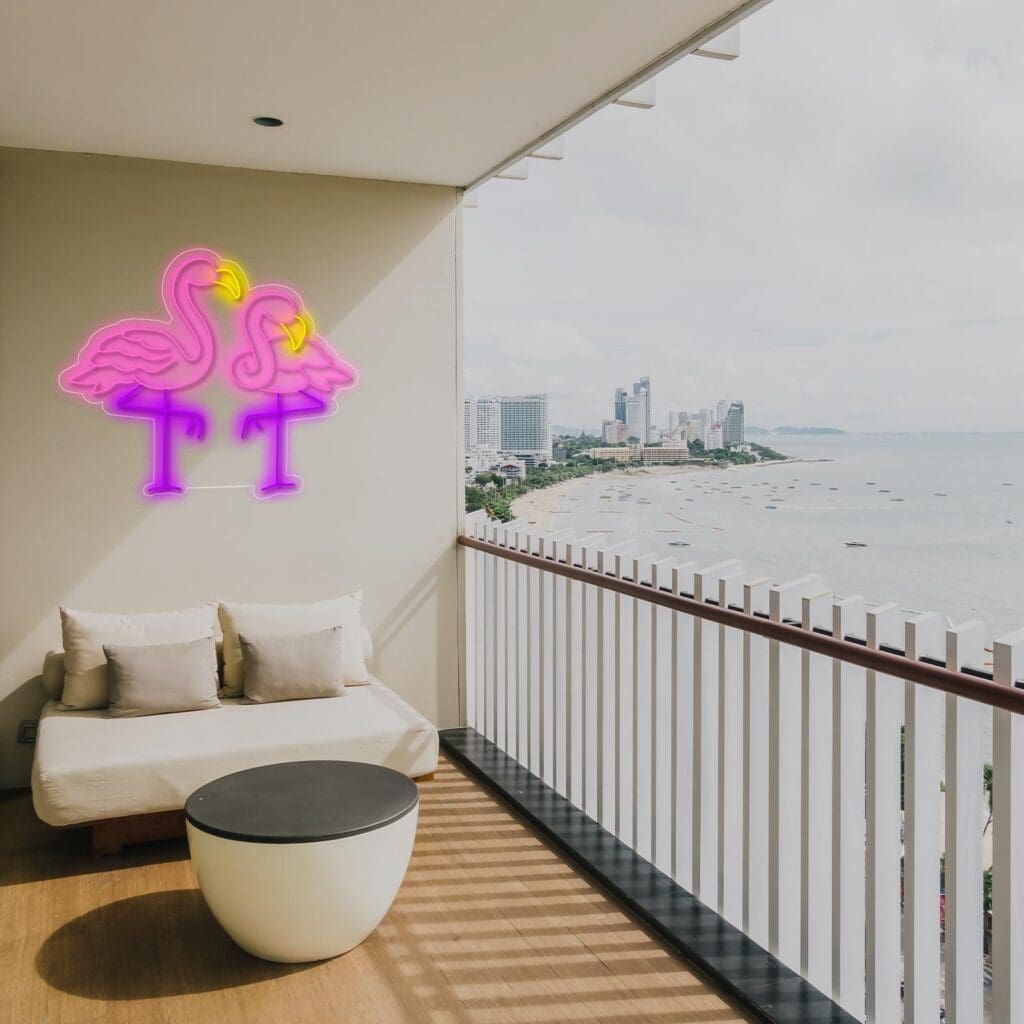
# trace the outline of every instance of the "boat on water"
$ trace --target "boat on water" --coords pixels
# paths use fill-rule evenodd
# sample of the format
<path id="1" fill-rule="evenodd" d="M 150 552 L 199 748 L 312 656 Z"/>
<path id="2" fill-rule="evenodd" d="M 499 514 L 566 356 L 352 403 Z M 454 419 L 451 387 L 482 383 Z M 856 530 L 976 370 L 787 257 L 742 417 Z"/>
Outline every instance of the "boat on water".
<path id="1" fill-rule="evenodd" d="M 948 496 L 946 492 L 934 492 L 934 496 L 941 496 L 943 497 Z"/>
<path id="2" fill-rule="evenodd" d="M 889 489 L 880 489 L 878 493 L 881 493 L 886 494 L 891 493 Z"/>
<path id="3" fill-rule="evenodd" d="M 689 542 L 677 540 L 668 542 L 670 547 L 685 547 L 690 546 Z"/>
<path id="4" fill-rule="evenodd" d="M 865 548 L 868 546 L 865 542 L 859 541 L 845 541 L 845 546 L 852 548 Z"/>
<path id="5" fill-rule="evenodd" d="M 890 501 L 895 502 L 903 502 L 905 499 L 901 497 L 897 497 L 895 498 L 891 498 Z"/>
<path id="6" fill-rule="evenodd" d="M 766 509 L 773 510 L 777 509 L 778 505 L 770 504 L 766 506 Z"/>
<path id="7" fill-rule="evenodd" d="M 865 483 L 867 483 L 867 486 L 875 486 L 875 483 L 877 483 L 873 481 L 869 481 Z"/>

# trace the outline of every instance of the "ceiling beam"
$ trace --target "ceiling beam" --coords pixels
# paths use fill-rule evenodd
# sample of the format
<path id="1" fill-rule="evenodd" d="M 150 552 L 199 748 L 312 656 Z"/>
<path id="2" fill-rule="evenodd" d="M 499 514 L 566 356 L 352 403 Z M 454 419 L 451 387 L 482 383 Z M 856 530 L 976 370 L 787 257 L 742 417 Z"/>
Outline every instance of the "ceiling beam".
<path id="1" fill-rule="evenodd" d="M 600 95 L 541 135 L 520 148 L 465 185 L 466 189 L 474 188 L 551 142 L 593 114 L 711 40 L 725 32 L 756 11 L 768 4 L 771 0 L 745 0 L 734 9 L 673 46 L 623 81 Z"/>

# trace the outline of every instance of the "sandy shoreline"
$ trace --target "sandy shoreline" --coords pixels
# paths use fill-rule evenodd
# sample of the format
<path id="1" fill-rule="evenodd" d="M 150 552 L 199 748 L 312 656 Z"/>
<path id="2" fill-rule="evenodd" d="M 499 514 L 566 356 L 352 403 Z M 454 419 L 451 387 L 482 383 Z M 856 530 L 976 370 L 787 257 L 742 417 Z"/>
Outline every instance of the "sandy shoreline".
<path id="1" fill-rule="evenodd" d="M 574 492 L 598 479 L 612 484 L 624 480 L 634 480 L 657 476 L 662 477 L 677 477 L 705 472 L 738 471 L 787 465 L 811 460 L 788 458 L 784 460 L 754 463 L 749 465 L 712 466 L 683 464 L 614 470 L 603 474 L 593 474 L 532 491 L 514 500 L 511 506 L 515 518 L 527 521 L 538 533 L 550 530 L 553 515 L 566 511 L 565 502 Z"/>

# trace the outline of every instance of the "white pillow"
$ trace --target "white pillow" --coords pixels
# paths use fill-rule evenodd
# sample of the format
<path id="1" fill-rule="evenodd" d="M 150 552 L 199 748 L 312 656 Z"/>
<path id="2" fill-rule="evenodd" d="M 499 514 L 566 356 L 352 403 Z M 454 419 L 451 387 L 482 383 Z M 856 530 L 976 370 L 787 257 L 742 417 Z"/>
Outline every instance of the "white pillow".
<path id="1" fill-rule="evenodd" d="M 193 641 L 209 635 L 216 629 L 216 605 L 212 602 L 197 607 L 167 612 L 126 614 L 86 612 L 60 608 L 64 653 L 65 675 L 60 707 L 63 711 L 108 707 L 109 701 L 106 660 L 102 645 L 149 645 Z"/>
<path id="2" fill-rule="evenodd" d="M 244 668 L 238 634 L 250 635 L 283 636 L 315 632 L 338 626 L 343 627 L 343 650 L 344 684 L 366 683 L 369 679 L 364 657 L 363 632 L 360 616 L 362 593 L 358 591 L 346 596 L 308 604 L 283 605 L 219 602 L 219 616 L 224 638 L 223 697 L 241 697 L 244 690 Z"/>

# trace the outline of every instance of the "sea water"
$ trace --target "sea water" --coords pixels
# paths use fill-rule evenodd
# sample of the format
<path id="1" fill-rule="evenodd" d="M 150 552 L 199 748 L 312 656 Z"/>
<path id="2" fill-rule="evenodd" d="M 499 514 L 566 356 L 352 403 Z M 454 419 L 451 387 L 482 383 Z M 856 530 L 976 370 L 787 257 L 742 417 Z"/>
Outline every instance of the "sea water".
<path id="1" fill-rule="evenodd" d="M 637 540 L 642 552 L 707 566 L 728 559 L 741 559 L 748 578 L 764 576 L 781 583 L 812 572 L 822 575 L 825 588 L 843 596 L 861 595 L 871 604 L 897 602 L 910 611 L 943 613 L 952 623 L 983 619 L 989 640 L 1024 625 L 1024 434 L 844 434 L 759 438 L 799 462 L 687 472 L 586 478 L 553 502 L 552 529 L 568 528 L 595 541 Z"/>

